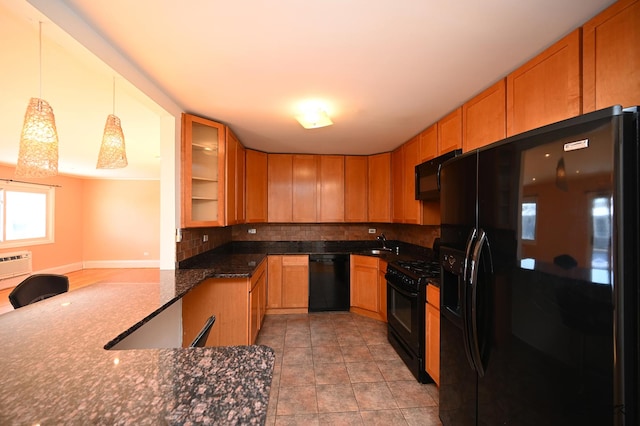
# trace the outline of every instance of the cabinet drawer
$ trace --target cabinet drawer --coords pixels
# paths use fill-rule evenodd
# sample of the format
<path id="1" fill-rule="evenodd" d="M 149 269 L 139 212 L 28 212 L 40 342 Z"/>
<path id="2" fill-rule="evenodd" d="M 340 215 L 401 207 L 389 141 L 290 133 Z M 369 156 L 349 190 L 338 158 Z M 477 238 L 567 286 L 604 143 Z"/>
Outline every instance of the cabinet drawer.
<path id="1" fill-rule="evenodd" d="M 354 261 L 359 266 L 378 268 L 378 263 L 379 259 L 377 257 L 360 255 L 352 255 L 352 261 Z"/>
<path id="2" fill-rule="evenodd" d="M 285 266 L 307 266 L 308 264 L 308 256 L 306 255 L 286 255 L 282 256 L 282 265 Z"/>
<path id="3" fill-rule="evenodd" d="M 427 303 L 438 309 L 440 309 L 440 289 L 437 287 L 431 284 L 430 283 L 427 287 L 427 293 L 426 297 L 427 299 Z"/>

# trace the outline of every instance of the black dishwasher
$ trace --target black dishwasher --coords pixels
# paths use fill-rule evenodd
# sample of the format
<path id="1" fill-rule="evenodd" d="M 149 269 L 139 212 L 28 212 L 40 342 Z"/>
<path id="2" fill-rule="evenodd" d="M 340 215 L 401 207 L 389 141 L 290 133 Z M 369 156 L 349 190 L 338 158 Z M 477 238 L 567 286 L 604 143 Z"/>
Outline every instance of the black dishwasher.
<path id="1" fill-rule="evenodd" d="M 350 275 L 349 254 L 311 254 L 309 258 L 309 312 L 332 311 L 348 311 L 350 307 Z"/>

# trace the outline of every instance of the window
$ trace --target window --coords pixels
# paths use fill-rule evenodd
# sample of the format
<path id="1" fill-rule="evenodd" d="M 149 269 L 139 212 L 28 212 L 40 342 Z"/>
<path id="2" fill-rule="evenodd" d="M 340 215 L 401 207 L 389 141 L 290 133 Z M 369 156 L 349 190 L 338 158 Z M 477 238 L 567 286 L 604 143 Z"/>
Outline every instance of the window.
<path id="1" fill-rule="evenodd" d="M 522 202 L 521 219 L 522 223 L 521 230 L 521 236 L 522 240 L 535 241 L 536 237 L 536 213 L 537 203 L 535 199 L 530 199 Z"/>
<path id="2" fill-rule="evenodd" d="M 0 220 L 2 224 L 0 235 L 0 248 L 6 248 L 49 243 L 54 242 L 54 197 L 55 191 L 54 187 L 9 181 L 0 181 Z"/>

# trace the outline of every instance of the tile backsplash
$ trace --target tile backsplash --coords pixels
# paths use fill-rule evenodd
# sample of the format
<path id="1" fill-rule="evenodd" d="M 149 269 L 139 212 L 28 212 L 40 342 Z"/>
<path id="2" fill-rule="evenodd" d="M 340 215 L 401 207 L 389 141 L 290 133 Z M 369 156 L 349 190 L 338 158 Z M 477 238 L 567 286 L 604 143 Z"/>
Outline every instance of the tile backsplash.
<path id="1" fill-rule="evenodd" d="M 232 241 L 339 241 L 372 240 L 383 232 L 388 240 L 397 240 L 425 247 L 431 247 L 435 238 L 440 235 L 440 226 L 431 226 L 379 223 L 363 223 L 359 224 L 245 224 L 228 227 L 192 228 L 182 230 L 182 241 L 176 244 L 176 256 L 178 262 L 223 245 Z M 374 234 L 369 234 L 369 229 L 375 229 Z M 208 241 L 203 241 L 206 234 Z M 248 232 L 255 229 L 255 233 Z"/>

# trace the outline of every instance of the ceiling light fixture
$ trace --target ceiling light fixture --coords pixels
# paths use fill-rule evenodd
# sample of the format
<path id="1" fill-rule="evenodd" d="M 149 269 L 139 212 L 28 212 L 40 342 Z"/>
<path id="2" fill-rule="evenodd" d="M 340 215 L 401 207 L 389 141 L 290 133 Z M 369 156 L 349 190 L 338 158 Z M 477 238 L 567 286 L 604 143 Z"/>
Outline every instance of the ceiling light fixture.
<path id="1" fill-rule="evenodd" d="M 332 120 L 324 110 L 320 108 L 306 110 L 303 114 L 296 116 L 297 121 L 306 129 L 311 129 L 324 127 L 329 126 L 333 124 Z"/>
<path id="2" fill-rule="evenodd" d="M 96 168 L 99 169 L 106 169 L 123 168 L 128 165 L 123 131 L 121 127 L 121 120 L 115 114 L 115 76 L 113 79 L 113 113 L 108 115 L 106 122 L 102 141 Z"/>
<path id="3" fill-rule="evenodd" d="M 15 175 L 21 177 L 46 177 L 58 175 L 58 138 L 53 110 L 49 104 L 41 98 L 42 88 L 42 22 L 39 22 L 39 98 L 31 98 L 26 111 L 20 141 L 18 158 Z"/>

